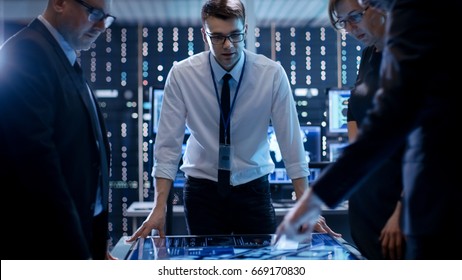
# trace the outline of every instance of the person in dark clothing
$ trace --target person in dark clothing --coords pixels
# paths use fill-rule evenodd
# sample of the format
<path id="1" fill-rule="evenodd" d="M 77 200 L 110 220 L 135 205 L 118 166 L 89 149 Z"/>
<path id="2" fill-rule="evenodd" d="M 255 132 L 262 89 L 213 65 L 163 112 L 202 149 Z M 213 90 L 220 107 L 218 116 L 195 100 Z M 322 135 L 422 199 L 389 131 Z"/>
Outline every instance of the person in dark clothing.
<path id="1" fill-rule="evenodd" d="M 356 245 L 364 257 L 368 259 L 401 259 L 403 255 L 404 237 L 401 231 L 400 224 L 402 181 L 400 161 L 402 154 L 401 149 L 397 154 L 388 160 L 362 183 L 362 187 L 352 194 L 349 199 L 349 219 L 351 235 Z M 375 93 L 378 88 L 380 65 L 385 38 L 386 11 L 368 6 L 363 7 L 355 0 L 330 0 L 328 8 L 332 26 L 340 31 L 344 31 L 365 45 L 362 55 L 356 82 L 351 92 L 348 104 L 347 121 L 349 142 L 353 142 L 356 138 L 358 130 L 366 113 L 373 105 L 373 100 Z"/>
<path id="2" fill-rule="evenodd" d="M 446 150 L 448 139 L 453 139 L 454 127 L 460 127 L 459 72 L 453 70 L 460 66 L 460 59 L 456 59 L 448 49 L 453 43 L 453 38 L 441 31 L 455 32 L 458 26 L 457 17 L 448 16 L 448 7 L 455 11 L 461 10 L 462 2 L 457 0 L 446 1 L 444 6 L 429 0 L 393 0 L 387 13 L 386 40 L 381 62 L 379 88 L 375 96 L 373 109 L 369 110 L 360 128 L 356 140 L 345 147 L 336 161 L 325 169 L 286 216 L 276 231 L 275 243 L 283 238 L 295 240 L 304 240 L 311 233 L 324 203 L 329 207 L 334 207 L 347 198 L 358 189 L 370 173 L 374 171 L 406 144 L 402 161 L 403 186 L 401 224 L 406 240 L 405 259 L 460 259 L 462 243 L 456 242 L 449 247 L 446 243 L 448 232 L 453 232 L 453 225 L 462 217 L 462 210 L 459 206 L 462 201 L 462 189 L 458 184 L 460 177 L 454 164 L 454 153 Z"/>
<path id="3" fill-rule="evenodd" d="M 2 203 L 3 223 L 13 230 L 9 233 L 15 243 L 2 249 L 2 259 L 56 259 L 60 260 L 113 259 L 108 250 L 108 209 L 110 148 L 103 116 L 96 99 L 81 71 L 77 58 L 77 51 L 88 50 L 95 41 L 116 19 L 107 13 L 110 7 L 110 0 L 49 0 L 45 11 L 25 27 L 6 41 L 0 48 L 0 160 L 4 163 L 0 171 L 0 181 L 2 185 L 2 195 L 20 205 L 19 209 L 12 210 L 11 204 Z"/>

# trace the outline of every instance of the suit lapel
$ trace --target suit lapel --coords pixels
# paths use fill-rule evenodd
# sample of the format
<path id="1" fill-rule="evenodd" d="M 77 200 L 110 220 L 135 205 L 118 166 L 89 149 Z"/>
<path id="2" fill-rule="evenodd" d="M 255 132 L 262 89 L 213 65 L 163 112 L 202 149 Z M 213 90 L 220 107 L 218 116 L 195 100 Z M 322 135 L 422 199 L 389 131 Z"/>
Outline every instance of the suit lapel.
<path id="1" fill-rule="evenodd" d="M 108 197 L 109 179 L 108 175 L 109 173 L 109 161 L 107 145 L 106 146 L 107 139 L 103 132 L 105 128 L 103 124 L 104 123 L 101 118 L 103 117 L 99 110 L 99 108 L 97 105 L 97 101 L 94 97 L 93 93 L 87 84 L 83 76 L 82 70 L 77 62 L 73 65 L 76 71 L 82 82 L 78 83 L 84 86 L 78 90 L 90 116 L 93 129 L 94 133 L 99 144 L 100 159 L 101 165 L 101 177 L 103 189 L 102 188 L 103 207 L 105 210 L 108 201 Z"/>

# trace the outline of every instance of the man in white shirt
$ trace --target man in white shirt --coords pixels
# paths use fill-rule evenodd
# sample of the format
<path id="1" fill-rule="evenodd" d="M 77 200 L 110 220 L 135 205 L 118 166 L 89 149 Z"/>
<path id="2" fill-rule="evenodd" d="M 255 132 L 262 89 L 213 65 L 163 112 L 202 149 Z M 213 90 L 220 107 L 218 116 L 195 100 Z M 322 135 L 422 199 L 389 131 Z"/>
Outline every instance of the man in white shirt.
<path id="1" fill-rule="evenodd" d="M 299 198 L 308 187 L 309 170 L 301 137 L 297 112 L 288 78 L 282 66 L 266 57 L 252 53 L 244 49 L 247 30 L 244 5 L 238 0 L 219 1 L 209 0 L 202 6 L 203 39 L 210 49 L 179 62 L 172 67 L 166 81 L 158 131 L 154 149 L 155 205 L 149 217 L 128 241 L 133 241 L 138 237 L 146 237 L 156 228 L 163 237 L 167 199 L 172 183 L 176 176 L 181 155 L 185 126 L 191 131 L 180 168 L 185 174 L 184 202 L 188 233 L 193 235 L 216 234 L 274 234 L 277 224 L 274 208 L 272 204 L 268 176 L 274 169 L 269 150 L 267 131 L 270 124 L 274 127 L 288 174 L 292 180 L 296 195 Z M 229 115 L 222 108 L 222 91 L 225 73 L 231 75 L 230 83 Z M 318 223 L 320 231 L 333 233 L 321 217 Z M 221 183 L 219 173 L 228 173 L 230 177 Z"/>

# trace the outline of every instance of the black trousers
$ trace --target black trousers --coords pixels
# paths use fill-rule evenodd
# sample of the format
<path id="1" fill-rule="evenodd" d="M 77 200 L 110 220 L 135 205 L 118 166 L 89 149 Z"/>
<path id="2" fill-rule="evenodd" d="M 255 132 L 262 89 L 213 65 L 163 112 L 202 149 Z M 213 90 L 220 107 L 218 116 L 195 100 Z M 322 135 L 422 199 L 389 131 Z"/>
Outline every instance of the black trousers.
<path id="1" fill-rule="evenodd" d="M 218 235 L 241 234 L 274 234 L 277 226 L 275 212 L 272 202 L 270 188 L 267 174 L 248 183 L 232 187 L 231 193 L 225 199 L 217 193 L 218 183 L 210 180 L 194 178 L 189 177 L 186 181 L 184 191 L 184 198 L 185 214 L 188 233 L 192 235 Z"/>
<path id="2" fill-rule="evenodd" d="M 93 260 L 103 260 L 106 258 L 108 239 L 108 212 L 104 211 L 93 218 L 93 231 L 91 243 L 92 257 Z"/>

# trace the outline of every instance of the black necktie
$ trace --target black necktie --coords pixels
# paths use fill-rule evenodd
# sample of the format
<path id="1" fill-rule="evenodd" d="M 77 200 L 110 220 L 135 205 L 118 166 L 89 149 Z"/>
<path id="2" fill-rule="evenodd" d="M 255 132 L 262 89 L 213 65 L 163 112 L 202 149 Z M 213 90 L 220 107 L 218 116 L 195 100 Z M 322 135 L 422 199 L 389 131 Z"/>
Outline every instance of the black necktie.
<path id="1" fill-rule="evenodd" d="M 223 77 L 223 83 L 221 95 L 221 110 L 223 118 L 220 113 L 220 147 L 224 144 L 230 145 L 230 121 L 228 120 L 229 116 L 230 106 L 230 93 L 229 80 L 233 77 L 229 74 L 225 74 Z M 220 195 L 224 197 L 228 195 L 230 191 L 230 170 L 218 169 L 218 191 Z M 227 136 L 225 142 L 225 123 L 223 123 L 227 121 L 227 127 L 226 132 Z"/>
<path id="2" fill-rule="evenodd" d="M 83 73 L 79 64 L 75 61 L 74 67 L 79 75 L 82 79 L 84 83 L 84 90 L 80 91 L 82 98 L 91 118 L 92 127 L 97 138 L 97 143 L 100 155 L 100 176 L 99 189 L 101 192 L 102 203 L 103 209 L 106 209 L 108 200 L 109 176 L 109 169 L 107 161 L 107 153 L 105 144 L 102 133 L 102 126 L 100 125 L 97 106 L 96 101 L 93 96 L 93 94 L 84 77 L 83 78 Z"/>

